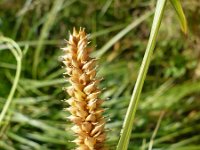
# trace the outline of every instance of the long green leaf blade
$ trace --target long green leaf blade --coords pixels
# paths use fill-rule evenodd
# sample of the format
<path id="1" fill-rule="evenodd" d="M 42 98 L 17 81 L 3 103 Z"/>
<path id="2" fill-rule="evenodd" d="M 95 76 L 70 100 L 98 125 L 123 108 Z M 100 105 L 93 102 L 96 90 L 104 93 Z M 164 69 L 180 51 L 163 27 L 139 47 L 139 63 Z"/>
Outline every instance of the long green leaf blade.
<path id="1" fill-rule="evenodd" d="M 170 0 L 170 1 L 174 8 L 178 16 L 181 26 L 182 31 L 186 34 L 187 34 L 188 27 L 187 26 L 187 20 L 184 13 L 181 5 L 180 0 Z"/>
<path id="2" fill-rule="evenodd" d="M 164 10 L 164 8 L 166 4 L 166 0 L 158 0 L 157 3 L 154 18 L 151 30 L 150 36 L 146 50 L 139 73 L 136 83 L 130 102 L 125 118 L 123 126 L 121 133 L 121 136 L 119 142 L 117 146 L 117 150 L 127 150 L 131 134 L 132 128 L 133 123 L 137 107 L 141 92 L 143 85 L 149 66 L 151 58 L 155 45 L 157 36 L 160 26 Z"/>

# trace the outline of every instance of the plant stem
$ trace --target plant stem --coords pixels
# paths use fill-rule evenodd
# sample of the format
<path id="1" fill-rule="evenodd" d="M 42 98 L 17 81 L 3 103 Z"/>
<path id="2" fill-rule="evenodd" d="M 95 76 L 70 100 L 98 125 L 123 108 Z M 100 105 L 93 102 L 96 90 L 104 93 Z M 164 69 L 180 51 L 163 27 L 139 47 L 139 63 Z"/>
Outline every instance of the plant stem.
<path id="1" fill-rule="evenodd" d="M 22 54 L 21 50 L 17 44 L 12 40 L 8 38 L 2 37 L 0 37 L 0 41 L 7 42 L 9 43 L 7 43 L 8 49 L 9 47 L 12 53 L 16 59 L 17 63 L 17 66 L 15 78 L 11 89 L 7 100 L 3 108 L 1 113 L 0 114 L 0 128 L 2 124 L 2 122 L 11 103 L 15 92 L 18 84 L 21 72 Z"/>
<path id="2" fill-rule="evenodd" d="M 150 36 L 147 47 L 145 53 L 140 69 L 138 76 L 132 95 L 130 102 L 125 118 L 121 133 L 121 136 L 117 146 L 117 150 L 127 150 L 131 134 L 132 128 L 133 123 L 140 96 L 144 82 L 149 66 L 155 45 L 157 36 L 160 26 L 163 15 L 165 4 L 166 6 L 166 0 L 158 0 L 157 3 L 154 16 L 153 22 L 151 30 Z"/>

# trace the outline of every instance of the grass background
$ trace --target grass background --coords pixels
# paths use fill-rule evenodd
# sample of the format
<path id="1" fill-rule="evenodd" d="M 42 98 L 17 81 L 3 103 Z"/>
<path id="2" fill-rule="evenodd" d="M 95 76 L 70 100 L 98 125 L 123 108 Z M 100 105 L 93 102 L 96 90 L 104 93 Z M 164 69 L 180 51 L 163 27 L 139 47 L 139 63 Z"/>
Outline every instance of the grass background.
<path id="1" fill-rule="evenodd" d="M 20 46 L 23 52 L 21 76 L 14 97 L 1 126 L 0 131 L 0 149 L 5 150 L 68 150 L 73 149 L 74 145 L 71 141 L 73 138 L 73 134 L 70 130 L 71 124 L 65 119 L 69 114 L 62 109 L 68 105 L 60 101 L 68 97 L 63 90 L 68 84 L 63 77 L 62 73 L 64 72 L 59 56 L 63 54 L 59 48 L 64 46 L 64 39 L 68 39 L 68 31 L 75 27 L 85 27 L 87 32 L 91 34 L 91 47 L 95 47 L 94 53 L 99 59 L 98 76 L 103 76 L 105 80 L 101 83 L 101 87 L 105 88 L 101 98 L 107 99 L 104 105 L 107 110 L 105 114 L 108 121 L 108 144 L 111 150 L 114 149 L 119 138 L 119 134 L 141 62 L 148 39 L 152 20 L 151 14 L 155 7 L 155 0 L 144 0 L 140 1 L 136 0 L 127 0 L 123 1 L 117 0 L 98 0 L 94 1 L 86 0 L 57 0 L 53 1 L 43 0 L 0 0 L 0 35 L 11 38 Z M 200 25 L 200 5 L 198 0 L 192 0 L 190 1 L 182 1 L 183 8 L 187 17 L 189 25 L 189 32 L 187 36 L 183 35 L 180 30 L 180 26 L 172 6 L 168 3 L 165 12 L 152 62 L 145 82 L 141 99 L 134 124 L 134 128 L 129 147 L 130 150 L 141 149 L 147 149 L 153 133 L 160 120 L 160 125 L 155 137 L 154 142 L 153 149 L 182 150 L 200 150 L 200 115 L 199 111 L 200 103 Z M 15 76 L 16 66 L 16 62 L 7 45 L 1 42 L 0 45 L 0 110 L 2 110 L 7 98 Z"/>

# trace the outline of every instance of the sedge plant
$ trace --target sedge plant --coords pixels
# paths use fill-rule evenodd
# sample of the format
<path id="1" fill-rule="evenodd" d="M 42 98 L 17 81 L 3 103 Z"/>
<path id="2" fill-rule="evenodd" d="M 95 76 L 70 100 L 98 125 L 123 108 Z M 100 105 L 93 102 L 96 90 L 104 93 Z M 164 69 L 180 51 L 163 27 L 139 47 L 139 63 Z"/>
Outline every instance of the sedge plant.
<path id="1" fill-rule="evenodd" d="M 78 32 L 74 29 L 67 42 L 68 46 L 62 49 L 64 50 L 63 62 L 66 66 L 66 73 L 70 76 L 69 81 L 72 85 L 66 89 L 71 98 L 65 101 L 71 106 L 67 109 L 72 115 L 68 117 L 75 125 L 71 128 L 77 135 L 75 142 L 77 146 L 77 150 L 105 150 L 104 142 L 106 138 L 104 126 L 105 126 L 105 118 L 101 115 L 104 110 L 100 107 L 103 101 L 97 96 L 102 92 L 98 87 L 100 80 L 96 78 L 96 71 L 95 64 L 96 60 L 91 58 L 89 55 L 91 49 L 87 48 L 88 40 L 85 30 L 81 28 Z M 127 150 L 132 130 L 133 124 L 134 119 L 143 85 L 145 80 L 146 76 L 150 63 L 154 48 L 155 48 L 156 40 L 160 26 L 162 20 L 163 14 L 167 0 L 158 0 L 156 7 L 152 26 L 150 36 L 145 53 L 136 82 L 129 105 L 121 132 L 121 136 L 117 146 L 117 150 Z M 181 26 L 184 33 L 188 32 L 187 31 L 187 24 L 186 19 L 184 14 L 179 0 L 171 0 L 172 5 L 173 5 L 180 20 Z M 99 55 L 105 52 L 107 48 L 106 48 L 99 53 Z M 151 142 L 150 150 L 153 144 L 152 142 Z M 150 14 L 146 15 L 149 16 Z"/>
<path id="2" fill-rule="evenodd" d="M 94 149 L 100 150 L 106 149 L 104 144 L 106 137 L 104 126 L 105 126 L 105 119 L 102 114 L 104 110 L 100 107 L 103 101 L 99 97 L 101 90 L 97 87 L 101 79 L 96 78 L 96 71 L 95 64 L 96 60 L 89 57 L 90 51 L 87 47 L 88 41 L 87 42 L 88 37 L 83 28 L 79 32 L 74 30 L 69 39 L 68 44 L 64 49 L 64 59 L 63 61 L 66 66 L 66 73 L 70 76 L 69 81 L 72 85 L 66 89 L 71 98 L 65 101 L 71 106 L 67 109 L 71 112 L 71 117 L 67 117 L 74 123 L 72 130 L 77 134 L 77 138 L 73 141 L 77 144 L 77 149 L 81 150 Z M 158 0 L 157 3 L 154 19 L 148 44 L 146 50 L 134 90 L 131 98 L 130 103 L 125 119 L 119 142 L 117 148 L 119 150 L 126 150 L 128 147 L 134 119 L 141 92 L 150 63 L 153 52 L 156 42 L 156 38 L 159 30 L 167 0 Z M 6 43 L 17 61 L 16 73 L 10 93 L 4 106 L 0 114 L 0 128 L 4 125 L 5 116 L 8 111 L 8 109 L 12 103 L 14 94 L 15 94 L 21 73 L 22 52 L 18 45 L 10 39 L 0 36 L 0 43 Z M 42 34 L 40 38 L 40 41 L 35 54 L 35 61 L 33 67 L 33 76 L 36 76 L 39 56 L 43 44 L 43 40 L 47 38 L 46 32 L 49 32 L 53 22 L 52 19 L 48 20 L 42 30 Z M 144 20 L 152 13 L 149 13 L 142 18 L 135 24 L 131 24 L 110 43 L 112 44 L 104 46 L 98 55 L 102 55 L 118 40 L 123 36 L 128 32 L 134 27 L 141 23 Z M 182 29 L 186 34 L 187 30 L 187 22 L 185 17 L 179 0 L 170 0 L 180 20 Z M 47 16 L 54 19 L 62 5 L 63 1 L 56 0 L 51 13 Z M 152 147 L 153 143 L 149 146 Z"/>
<path id="3" fill-rule="evenodd" d="M 141 93 L 142 89 L 146 76 L 150 63 L 154 48 L 155 48 L 156 40 L 161 23 L 163 16 L 163 14 L 167 0 L 158 0 L 156 6 L 154 17 L 151 30 L 149 39 L 143 59 L 139 72 L 136 82 L 131 98 L 127 112 L 125 118 L 123 126 L 121 131 L 121 135 L 117 146 L 117 150 L 127 150 L 133 126 L 134 119 Z M 183 32 L 186 34 L 187 30 L 187 22 L 184 14 L 179 0 L 171 0 L 171 2 L 175 9 L 180 21 Z"/>

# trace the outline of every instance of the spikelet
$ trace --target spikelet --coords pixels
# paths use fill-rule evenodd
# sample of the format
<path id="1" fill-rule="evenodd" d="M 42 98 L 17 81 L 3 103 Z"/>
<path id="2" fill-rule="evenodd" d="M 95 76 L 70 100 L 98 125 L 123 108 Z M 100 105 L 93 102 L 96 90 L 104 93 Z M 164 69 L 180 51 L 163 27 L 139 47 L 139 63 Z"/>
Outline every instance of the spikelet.
<path id="1" fill-rule="evenodd" d="M 102 114 L 104 110 L 100 107 L 103 101 L 98 97 L 101 91 L 98 87 L 100 80 L 96 78 L 96 69 L 95 67 L 96 63 L 96 59 L 89 57 L 90 51 L 91 50 L 87 47 L 88 43 L 88 37 L 85 32 L 81 27 L 78 33 L 74 27 L 73 33 L 69 35 L 69 39 L 67 42 L 67 47 L 61 49 L 65 50 L 64 51 L 63 62 L 66 66 L 66 72 L 69 76 L 69 81 L 71 84 L 71 86 L 67 87 L 67 91 L 71 98 L 65 101 L 71 106 L 67 109 L 72 115 L 68 117 L 75 125 L 71 128 L 73 132 L 77 134 L 77 138 L 73 141 L 77 144 L 77 150 L 105 150 L 104 143 L 106 136 L 104 129 L 105 124 L 105 120 Z"/>

